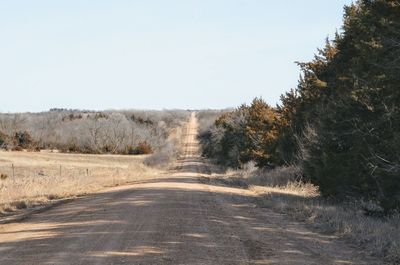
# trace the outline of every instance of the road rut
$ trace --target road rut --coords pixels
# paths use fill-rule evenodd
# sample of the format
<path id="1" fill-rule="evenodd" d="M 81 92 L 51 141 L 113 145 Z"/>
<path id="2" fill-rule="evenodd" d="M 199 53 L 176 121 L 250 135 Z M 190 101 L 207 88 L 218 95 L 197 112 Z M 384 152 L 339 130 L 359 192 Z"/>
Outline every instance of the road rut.
<path id="1" fill-rule="evenodd" d="M 0 264 L 193 264 L 318 264 L 375 264 L 359 253 L 332 236 L 323 235 L 310 231 L 307 227 L 269 209 L 257 207 L 257 195 L 248 190 L 212 185 L 198 181 L 208 170 L 207 165 L 197 154 L 196 128 L 197 124 L 195 115 L 192 115 L 185 138 L 185 146 L 182 157 L 176 168 L 161 178 L 109 189 L 97 194 L 77 199 L 44 212 L 33 215 L 24 222 L 0 225 Z"/>

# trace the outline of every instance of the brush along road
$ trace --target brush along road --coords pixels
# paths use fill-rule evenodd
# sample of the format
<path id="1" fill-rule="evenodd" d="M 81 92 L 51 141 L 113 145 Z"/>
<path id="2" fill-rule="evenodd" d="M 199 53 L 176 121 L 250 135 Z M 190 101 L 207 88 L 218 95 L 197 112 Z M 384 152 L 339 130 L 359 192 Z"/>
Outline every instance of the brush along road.
<path id="1" fill-rule="evenodd" d="M 366 260 L 361 254 L 332 236 L 322 235 L 311 231 L 305 226 L 267 208 L 257 207 L 258 195 L 248 190 L 207 184 L 200 181 L 202 176 L 210 169 L 198 155 L 198 144 L 196 140 L 197 124 L 196 118 L 193 114 L 187 128 L 182 156 L 176 168 L 161 178 L 108 189 L 103 192 L 80 198 L 34 215 L 21 222 L 0 225 L 0 264 L 184 264 L 308 264 L 378 264 Z"/>

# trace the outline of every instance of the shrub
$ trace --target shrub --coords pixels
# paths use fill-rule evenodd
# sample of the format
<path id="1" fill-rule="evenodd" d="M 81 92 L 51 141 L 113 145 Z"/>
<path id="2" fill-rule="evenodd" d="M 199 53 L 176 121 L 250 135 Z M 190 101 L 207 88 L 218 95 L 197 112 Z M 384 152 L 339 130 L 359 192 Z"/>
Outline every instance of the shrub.
<path id="1" fill-rule="evenodd" d="M 144 142 L 140 142 L 134 150 L 133 154 L 149 154 L 153 153 L 153 150 L 151 146 L 147 141 L 142 141 Z"/>
<path id="2" fill-rule="evenodd" d="M 23 148 L 20 146 L 15 146 L 10 150 L 15 151 L 23 151 Z"/>
<path id="3" fill-rule="evenodd" d="M 28 149 L 34 147 L 34 141 L 31 136 L 27 131 L 19 131 L 14 134 L 13 142 L 15 147 L 20 147 L 20 149 Z"/>
<path id="4" fill-rule="evenodd" d="M 161 168 L 169 166 L 173 160 L 177 157 L 178 153 L 176 146 L 172 141 L 168 141 L 158 152 L 154 153 L 148 157 L 144 160 L 144 164 L 151 167 L 159 167 Z"/>
<path id="5" fill-rule="evenodd" d="M 271 107 L 260 98 L 255 98 L 249 106 L 243 105 L 233 111 L 222 114 L 215 122 L 213 127 L 209 130 L 201 133 L 199 137 L 200 141 L 203 145 L 203 154 L 215 159 L 222 164 L 233 167 L 240 167 L 244 164 L 250 161 L 255 161 L 259 167 L 272 167 L 280 161 L 275 151 L 277 136 L 278 136 L 277 123 L 278 118 L 276 110 Z"/>
<path id="6" fill-rule="evenodd" d="M 126 147 L 125 154 L 132 155 L 136 154 L 135 153 L 135 147 L 131 146 L 133 145 L 129 145 Z"/>
<path id="7" fill-rule="evenodd" d="M 0 131 L 0 148 L 4 147 L 6 144 L 7 135 Z"/>

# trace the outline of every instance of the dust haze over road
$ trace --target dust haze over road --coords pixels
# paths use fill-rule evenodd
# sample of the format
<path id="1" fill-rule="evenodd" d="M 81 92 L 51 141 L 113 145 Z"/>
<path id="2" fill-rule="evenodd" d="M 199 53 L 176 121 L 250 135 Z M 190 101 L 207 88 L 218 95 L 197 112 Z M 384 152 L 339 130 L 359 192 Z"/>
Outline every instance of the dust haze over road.
<path id="1" fill-rule="evenodd" d="M 0 225 L 0 264 L 231 264 L 361 264 L 375 264 L 363 260 L 362 255 L 333 237 L 312 232 L 304 226 L 266 208 L 257 207 L 258 196 L 248 190 L 205 184 L 200 181 L 209 169 L 207 165 L 198 155 L 198 144 L 196 140 L 197 123 L 194 113 L 188 125 L 182 157 L 176 168 L 161 178 L 109 189 L 94 195 L 83 197 L 41 213 L 35 214 L 24 222 Z"/>

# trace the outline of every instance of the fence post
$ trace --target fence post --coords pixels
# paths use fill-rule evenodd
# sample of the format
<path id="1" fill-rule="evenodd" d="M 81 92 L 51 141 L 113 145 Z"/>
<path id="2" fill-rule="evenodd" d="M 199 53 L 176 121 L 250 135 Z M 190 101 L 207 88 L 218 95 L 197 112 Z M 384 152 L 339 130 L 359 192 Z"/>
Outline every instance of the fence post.
<path id="1" fill-rule="evenodd" d="M 59 174 L 61 178 L 62 175 L 62 166 L 60 165 L 59 170 Z"/>
<path id="2" fill-rule="evenodd" d="M 14 164 L 12 164 L 12 177 L 15 178 L 15 173 Z"/>
<path id="3" fill-rule="evenodd" d="M 86 175 L 89 176 L 89 169 L 87 167 L 86 171 Z"/>

